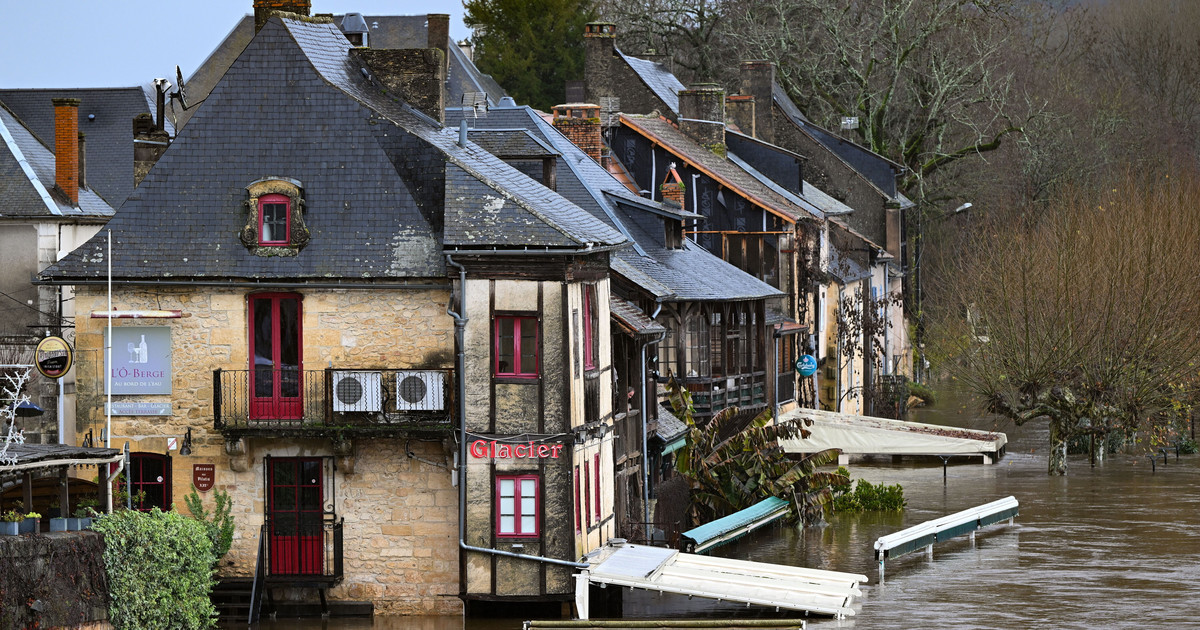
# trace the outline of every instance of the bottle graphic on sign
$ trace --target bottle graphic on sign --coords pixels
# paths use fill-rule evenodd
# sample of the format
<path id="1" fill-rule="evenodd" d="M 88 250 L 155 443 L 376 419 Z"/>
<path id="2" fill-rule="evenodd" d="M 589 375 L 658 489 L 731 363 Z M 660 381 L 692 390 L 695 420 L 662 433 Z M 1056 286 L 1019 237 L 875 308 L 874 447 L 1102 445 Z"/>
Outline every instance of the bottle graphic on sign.
<path id="1" fill-rule="evenodd" d="M 138 349 L 137 357 L 138 357 L 137 363 L 148 363 L 148 349 L 144 334 L 142 334 L 140 343 Z"/>

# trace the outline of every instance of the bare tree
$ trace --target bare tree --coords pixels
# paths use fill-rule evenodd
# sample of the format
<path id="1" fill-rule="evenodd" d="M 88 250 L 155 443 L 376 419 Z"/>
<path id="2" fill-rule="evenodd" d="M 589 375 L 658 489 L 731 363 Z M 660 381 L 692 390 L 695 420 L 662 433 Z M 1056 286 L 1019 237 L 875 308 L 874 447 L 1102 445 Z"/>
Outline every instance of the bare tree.
<path id="1" fill-rule="evenodd" d="M 924 201 L 935 197 L 928 183 L 932 176 L 957 161 L 994 150 L 1011 134 L 1019 133 L 1031 114 L 1013 91 L 1013 70 L 1002 64 L 1005 49 L 1013 44 L 1021 4 L 1011 0 L 879 0 L 871 2 L 830 2 L 826 0 L 751 0 L 740 3 L 727 18 L 729 37 L 741 55 L 774 61 L 779 69 L 777 78 L 805 114 L 817 124 L 837 130 L 842 117 L 858 117 L 857 140 L 872 150 L 902 163 L 910 169 L 904 189 Z"/>
<path id="2" fill-rule="evenodd" d="M 617 23 L 619 40 L 622 47 L 635 54 L 642 54 L 652 50 L 657 54 L 671 58 L 685 81 L 710 81 L 718 78 L 721 53 L 721 48 L 718 44 L 727 4 L 734 4 L 724 0 L 602 0 L 597 7 L 603 19 Z"/>
<path id="3" fill-rule="evenodd" d="M 1075 436 L 1134 432 L 1159 426 L 1177 404 L 1181 386 L 1192 380 L 1200 350 L 1196 322 L 1200 320 L 1200 217 L 1200 185 L 1195 176 L 1157 175 L 1121 177 L 1098 193 L 1074 188 L 1037 213 L 1016 211 L 983 224 L 950 269 L 943 269 L 935 286 L 934 339 L 955 356 L 954 373 L 985 401 L 986 410 L 1004 415 L 1019 423 L 1047 419 L 1050 429 L 1049 474 L 1066 474 L 1066 441 Z"/>

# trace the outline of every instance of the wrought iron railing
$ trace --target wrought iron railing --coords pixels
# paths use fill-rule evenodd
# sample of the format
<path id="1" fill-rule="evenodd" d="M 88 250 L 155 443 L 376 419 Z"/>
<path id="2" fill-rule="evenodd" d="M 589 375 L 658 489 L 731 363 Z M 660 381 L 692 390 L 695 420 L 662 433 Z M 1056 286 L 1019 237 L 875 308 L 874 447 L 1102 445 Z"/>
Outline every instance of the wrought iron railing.
<path id="1" fill-rule="evenodd" d="M 343 539 L 343 520 L 330 513 L 270 513 L 262 531 L 266 544 L 260 547 L 260 552 L 265 551 L 262 561 L 267 576 L 276 582 L 278 578 L 288 578 L 294 581 L 336 581 L 342 579 L 344 572 Z"/>
<path id="2" fill-rule="evenodd" d="M 707 378 L 687 377 L 681 379 L 691 394 L 695 418 L 707 418 L 728 407 L 736 406 L 743 410 L 748 410 L 763 407 L 767 404 L 766 372 L 755 372 L 736 376 Z"/>
<path id="3" fill-rule="evenodd" d="M 260 369 L 256 370 L 213 370 L 213 408 L 215 429 L 249 429 L 335 427 L 383 427 L 408 424 L 449 425 L 453 408 L 453 376 L 451 370 L 384 370 L 327 368 L 323 370 Z"/>

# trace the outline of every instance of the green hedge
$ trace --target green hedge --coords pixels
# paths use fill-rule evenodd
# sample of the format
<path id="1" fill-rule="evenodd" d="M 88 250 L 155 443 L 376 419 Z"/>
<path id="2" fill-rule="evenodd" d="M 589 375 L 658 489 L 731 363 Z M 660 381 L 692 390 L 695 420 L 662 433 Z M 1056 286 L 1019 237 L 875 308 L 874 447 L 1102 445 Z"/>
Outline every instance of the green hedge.
<path id="1" fill-rule="evenodd" d="M 204 524 L 174 512 L 162 512 L 156 508 L 148 512 L 120 511 L 97 520 L 92 527 L 105 535 L 104 563 L 110 590 L 110 621 L 117 630 L 180 629 L 199 629 L 215 627 L 216 612 L 209 598 L 214 583 L 212 567 L 215 560 L 209 531 Z"/>
<path id="2" fill-rule="evenodd" d="M 853 491 L 849 491 L 849 486 L 839 487 L 840 493 L 835 491 L 835 496 L 828 506 L 832 512 L 885 511 L 903 511 L 906 504 L 901 485 L 874 485 L 860 478 L 855 484 Z"/>

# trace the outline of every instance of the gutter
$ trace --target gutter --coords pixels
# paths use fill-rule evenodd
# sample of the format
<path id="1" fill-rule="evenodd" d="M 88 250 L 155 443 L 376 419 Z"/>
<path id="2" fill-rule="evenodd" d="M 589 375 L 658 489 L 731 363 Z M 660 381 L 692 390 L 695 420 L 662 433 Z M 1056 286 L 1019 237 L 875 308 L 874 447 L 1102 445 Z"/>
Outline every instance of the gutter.
<path id="1" fill-rule="evenodd" d="M 473 546 L 466 543 L 466 499 L 467 442 L 465 399 L 465 338 L 465 327 L 469 320 L 461 314 L 453 310 L 453 301 L 447 305 L 446 313 L 453 318 L 455 327 L 456 357 L 459 427 L 458 472 L 459 506 L 458 541 L 461 550 L 529 560 L 581 569 L 590 568 L 589 564 L 487 548 Z M 451 254 L 447 253 L 446 260 L 448 265 L 459 270 L 459 310 L 465 312 L 465 290 L 466 272 L 465 267 L 452 259 Z"/>
<path id="2" fill-rule="evenodd" d="M 647 421 L 650 410 L 648 406 L 645 379 L 646 375 L 647 349 L 651 346 L 656 345 L 665 339 L 666 335 L 670 333 L 669 329 L 659 335 L 658 339 L 642 345 L 640 371 L 643 379 L 641 401 L 641 429 L 643 481 L 643 502 L 644 520 L 646 527 L 650 527 L 649 498 L 649 481 L 650 477 L 649 468 Z M 662 308 L 662 303 L 659 301 L 654 312 L 650 317 L 652 321 L 658 316 Z"/>

